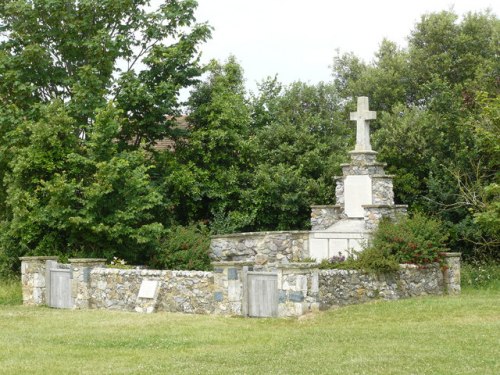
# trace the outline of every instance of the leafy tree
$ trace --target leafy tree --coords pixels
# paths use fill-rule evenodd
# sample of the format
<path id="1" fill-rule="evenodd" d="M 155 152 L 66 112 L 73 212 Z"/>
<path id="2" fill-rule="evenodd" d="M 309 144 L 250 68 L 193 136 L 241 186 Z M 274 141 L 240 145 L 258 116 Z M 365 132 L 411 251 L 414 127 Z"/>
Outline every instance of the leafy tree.
<path id="1" fill-rule="evenodd" d="M 248 145 L 250 114 L 245 95 L 242 69 L 232 56 L 224 65 L 212 60 L 208 68 L 209 75 L 206 81 L 196 85 L 189 101 L 190 114 L 188 118 L 190 127 L 185 139 L 180 141 L 176 150 L 176 163 L 170 164 L 173 174 L 166 177 L 166 196 L 174 196 L 178 205 L 176 211 L 181 223 L 187 224 L 191 221 L 210 221 L 215 214 L 225 215 L 238 209 L 241 199 L 241 194 L 247 185 L 253 161 L 249 158 Z"/>
<path id="2" fill-rule="evenodd" d="M 156 222 L 150 210 L 161 204 L 161 196 L 152 185 L 148 174 L 149 162 L 143 150 L 119 151 L 117 143 L 109 142 L 118 132 L 121 123 L 117 111 L 111 107 L 98 113 L 90 134 L 91 141 L 85 143 L 73 133 L 74 120 L 66 112 L 63 104 L 56 103 L 43 110 L 39 121 L 23 123 L 17 130 L 20 140 L 16 148 L 7 182 L 9 187 L 7 201 L 12 213 L 10 220 L 4 226 L 2 250 L 8 255 L 10 264 L 17 264 L 17 257 L 23 255 L 60 255 L 64 257 L 79 255 L 107 257 L 118 256 L 134 262 L 146 262 L 162 232 L 162 225 Z"/>
<path id="3" fill-rule="evenodd" d="M 179 111 L 178 93 L 180 89 L 194 83 L 202 71 L 198 59 L 198 46 L 210 36 L 210 26 L 195 23 L 194 13 L 197 3 L 192 0 L 168 0 L 152 11 L 148 0 L 102 1 L 90 0 L 5 0 L 0 5 L 0 181 L 5 188 L 0 191 L 0 221 L 3 231 L 2 250 L 12 266 L 19 255 L 56 253 L 65 255 L 80 254 L 105 256 L 118 255 L 130 261 L 143 261 L 161 232 L 160 208 L 163 204 L 152 177 L 152 155 L 141 150 L 172 133 L 172 120 Z"/>
<path id="4" fill-rule="evenodd" d="M 263 230 L 280 229 L 303 229 L 309 226 L 311 204 L 328 204 L 334 200 L 334 186 L 333 177 L 340 172 L 339 164 L 345 160 L 347 148 L 352 138 L 352 130 L 342 123 L 339 100 L 336 90 L 329 84 L 308 85 L 298 82 L 286 87 L 281 86 L 273 79 L 264 82 L 261 86 L 261 95 L 254 98 L 253 109 L 255 136 L 253 140 L 255 145 L 257 165 L 252 184 L 252 189 L 248 191 L 246 206 L 251 207 L 256 214 L 254 222 L 255 229 Z"/>

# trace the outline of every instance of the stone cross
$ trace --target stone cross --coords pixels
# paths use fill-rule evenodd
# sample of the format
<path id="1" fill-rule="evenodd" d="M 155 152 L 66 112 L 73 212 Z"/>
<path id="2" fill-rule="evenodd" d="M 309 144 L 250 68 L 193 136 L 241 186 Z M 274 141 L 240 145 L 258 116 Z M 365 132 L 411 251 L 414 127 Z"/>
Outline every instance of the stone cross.
<path id="1" fill-rule="evenodd" d="M 372 151 L 370 140 L 370 135 L 369 120 L 373 120 L 376 119 L 376 111 L 369 111 L 368 97 L 357 97 L 357 112 L 350 112 L 350 120 L 357 122 L 356 138 L 356 142 L 355 151 Z"/>

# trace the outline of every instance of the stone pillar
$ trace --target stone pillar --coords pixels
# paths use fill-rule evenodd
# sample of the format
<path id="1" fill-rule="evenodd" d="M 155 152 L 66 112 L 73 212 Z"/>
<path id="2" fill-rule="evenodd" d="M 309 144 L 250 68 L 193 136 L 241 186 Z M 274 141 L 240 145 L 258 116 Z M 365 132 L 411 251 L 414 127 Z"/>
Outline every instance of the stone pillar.
<path id="1" fill-rule="evenodd" d="M 25 305 L 32 306 L 43 305 L 47 303 L 46 296 L 46 265 L 47 261 L 57 261 L 58 257 L 54 256 L 31 256 L 27 257 L 20 257 L 21 265 L 23 304 Z"/>
<path id="2" fill-rule="evenodd" d="M 74 309 L 82 309 L 89 308 L 89 304 L 90 294 L 89 290 L 90 284 L 90 273 L 93 268 L 105 266 L 106 259 L 96 258 L 91 258 L 85 259 L 68 259 L 71 266 L 72 274 L 72 298 L 74 302 Z"/>
<path id="3" fill-rule="evenodd" d="M 450 295 L 456 295 L 460 294 L 461 290 L 461 278 L 460 271 L 461 263 L 460 259 L 461 257 L 461 253 L 455 252 L 449 252 L 444 254 L 445 256 L 445 268 L 443 272 L 444 284 L 445 288 L 445 292 Z"/>

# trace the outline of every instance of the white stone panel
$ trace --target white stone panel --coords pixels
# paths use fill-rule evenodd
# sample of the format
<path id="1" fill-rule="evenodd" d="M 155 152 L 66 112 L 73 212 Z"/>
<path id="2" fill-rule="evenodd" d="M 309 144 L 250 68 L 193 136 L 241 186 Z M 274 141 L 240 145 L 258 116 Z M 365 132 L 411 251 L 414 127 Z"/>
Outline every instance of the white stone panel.
<path id="1" fill-rule="evenodd" d="M 345 212 L 349 218 L 357 218 L 364 217 L 364 210 L 362 206 L 372 204 L 372 184 L 370 176 L 366 175 L 352 175 L 346 177 L 344 182 L 345 186 Z"/>
<path id="2" fill-rule="evenodd" d="M 138 298 L 143 298 L 154 299 L 159 283 L 157 280 L 143 280 L 141 284 L 140 289 L 138 294 Z"/>
<path id="3" fill-rule="evenodd" d="M 348 243 L 348 240 L 345 238 L 341 238 L 337 239 L 330 239 L 329 257 L 338 256 L 340 252 L 342 256 L 346 256 L 346 252 Z"/>
<path id="4" fill-rule="evenodd" d="M 316 261 L 320 261 L 328 258 L 328 239 L 319 239 L 311 238 L 310 241 L 310 257 L 316 260 Z"/>

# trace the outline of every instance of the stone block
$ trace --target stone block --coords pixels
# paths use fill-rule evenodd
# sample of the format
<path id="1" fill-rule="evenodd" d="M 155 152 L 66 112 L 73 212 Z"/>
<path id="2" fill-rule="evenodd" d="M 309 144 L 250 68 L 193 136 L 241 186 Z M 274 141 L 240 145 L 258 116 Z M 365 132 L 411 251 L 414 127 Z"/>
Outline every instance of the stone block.
<path id="1" fill-rule="evenodd" d="M 228 280 L 238 280 L 238 272 L 237 268 L 229 268 L 228 271 Z"/>
<path id="2" fill-rule="evenodd" d="M 288 300 L 294 302 L 300 302 L 304 301 L 304 296 L 303 292 L 299 291 L 290 291 L 288 296 Z"/>
<path id="3" fill-rule="evenodd" d="M 224 296 L 223 292 L 219 291 L 215 292 L 214 293 L 214 300 L 217 302 L 222 302 L 224 300 Z"/>

